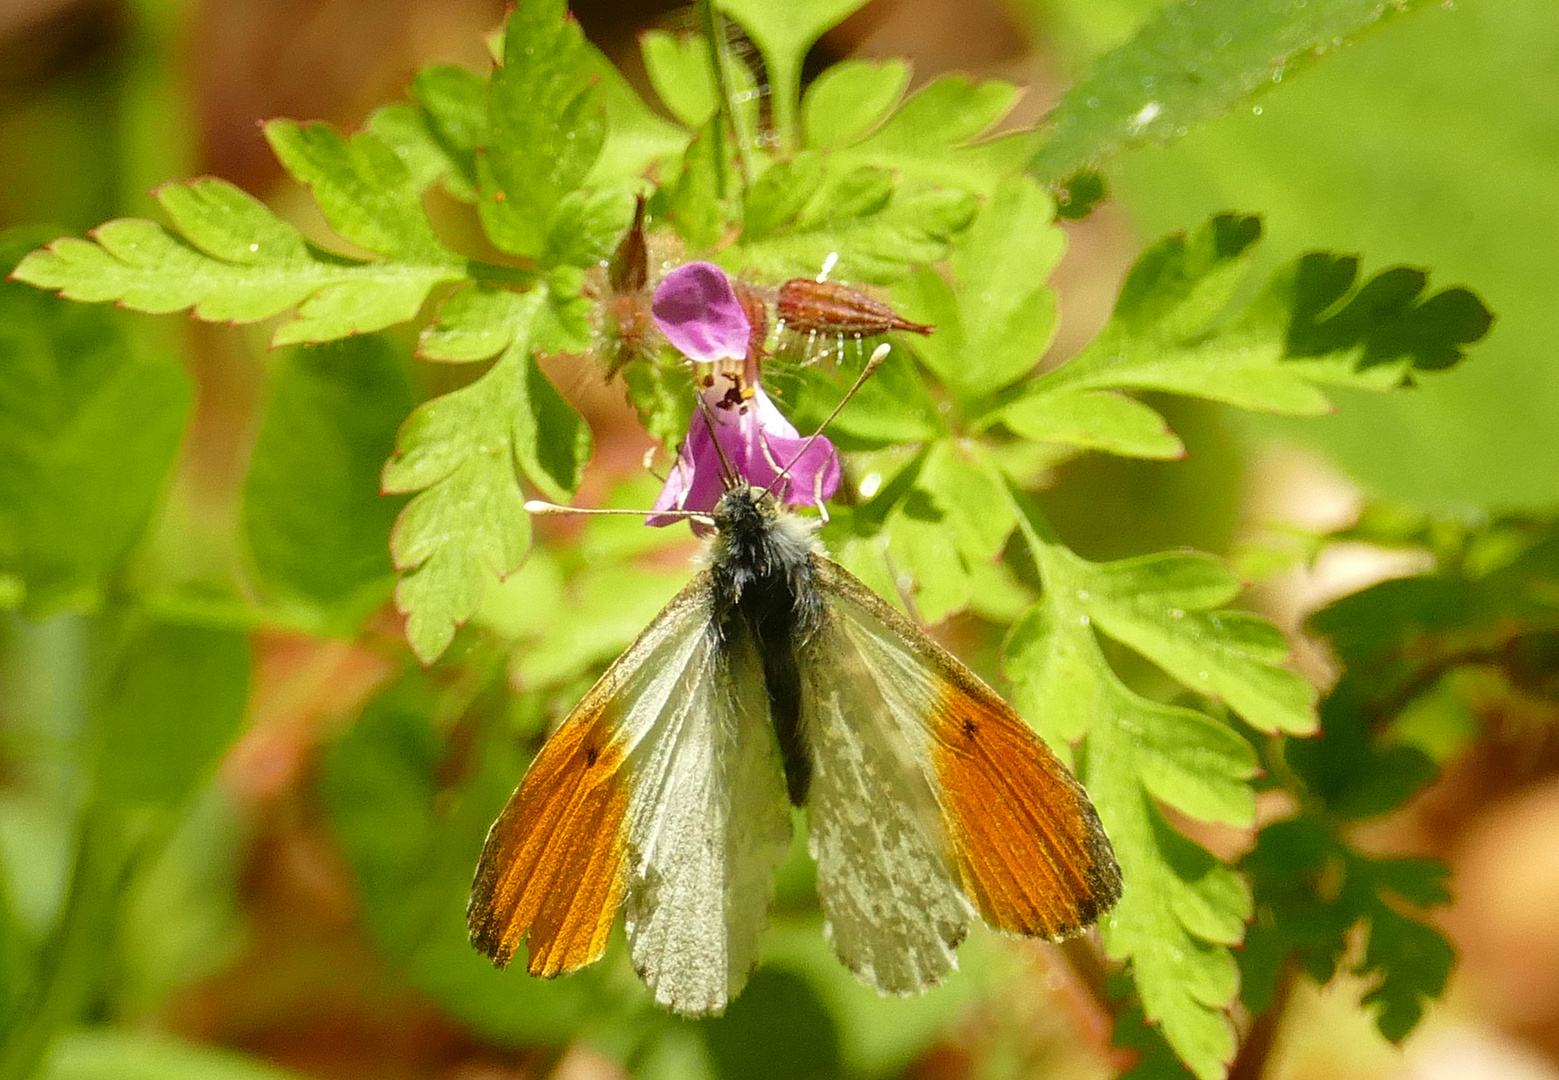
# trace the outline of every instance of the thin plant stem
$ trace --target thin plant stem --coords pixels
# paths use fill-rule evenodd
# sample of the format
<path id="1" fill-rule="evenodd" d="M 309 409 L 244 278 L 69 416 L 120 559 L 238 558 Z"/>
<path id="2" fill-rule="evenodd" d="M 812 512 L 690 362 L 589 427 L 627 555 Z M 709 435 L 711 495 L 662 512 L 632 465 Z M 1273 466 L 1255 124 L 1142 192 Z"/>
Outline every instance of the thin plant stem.
<path id="1" fill-rule="evenodd" d="M 739 166 L 741 190 L 745 194 L 754 169 L 751 153 L 751 138 L 734 106 L 733 88 L 728 66 L 729 61 L 725 41 L 723 18 L 715 8 L 713 0 L 698 0 L 697 5 L 707 44 L 711 69 L 716 84 L 719 113 L 724 116 L 734 142 Z M 724 126 L 717 124 L 715 130 L 717 134 L 716 159 L 722 195 L 728 190 L 726 171 L 727 156 L 723 147 Z"/>

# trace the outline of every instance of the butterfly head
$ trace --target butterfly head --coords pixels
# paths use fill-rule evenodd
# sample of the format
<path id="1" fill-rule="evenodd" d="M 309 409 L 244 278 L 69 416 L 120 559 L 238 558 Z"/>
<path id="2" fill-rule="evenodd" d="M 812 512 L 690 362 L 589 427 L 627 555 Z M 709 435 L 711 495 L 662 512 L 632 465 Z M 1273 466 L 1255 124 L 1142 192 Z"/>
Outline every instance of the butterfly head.
<path id="1" fill-rule="evenodd" d="M 716 533 L 711 552 L 711 564 L 735 573 L 738 578 L 767 575 L 771 573 L 790 574 L 806 562 L 810 554 L 821 549 L 815 534 L 816 523 L 785 510 L 775 496 L 756 486 L 740 484 L 730 488 L 722 495 L 713 512 Z"/>

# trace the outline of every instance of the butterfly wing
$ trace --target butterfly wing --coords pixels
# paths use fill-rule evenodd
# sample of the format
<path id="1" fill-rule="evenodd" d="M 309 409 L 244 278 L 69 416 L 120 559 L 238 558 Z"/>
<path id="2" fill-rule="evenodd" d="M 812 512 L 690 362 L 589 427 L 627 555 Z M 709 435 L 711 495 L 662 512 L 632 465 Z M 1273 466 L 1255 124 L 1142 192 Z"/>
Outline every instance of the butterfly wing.
<path id="1" fill-rule="evenodd" d="M 1005 702 L 970 670 L 836 563 L 815 555 L 813 581 L 824 599 L 824 623 L 799 653 L 807 694 L 802 727 L 815 761 L 810 824 L 821 898 L 835 948 L 846 965 L 885 992 L 911 993 L 935 983 L 955 962 L 952 951 L 963 937 L 970 905 L 997 929 L 1058 940 L 1082 930 L 1120 897 L 1119 869 L 1093 807 L 1079 784 Z"/>
<path id="2" fill-rule="evenodd" d="M 755 964 L 772 888 L 773 871 L 788 849 L 790 824 L 777 743 L 769 724 L 760 664 L 749 640 L 723 637 L 713 619 L 707 571 L 685 588 L 601 678 L 542 749 L 489 835 L 479 863 L 467 916 L 473 943 L 502 967 L 528 936 L 531 974 L 549 976 L 581 967 L 601 957 L 615 912 L 626 901 L 630 953 L 635 967 L 661 1002 L 680 1013 L 718 1012 L 740 988 Z"/>

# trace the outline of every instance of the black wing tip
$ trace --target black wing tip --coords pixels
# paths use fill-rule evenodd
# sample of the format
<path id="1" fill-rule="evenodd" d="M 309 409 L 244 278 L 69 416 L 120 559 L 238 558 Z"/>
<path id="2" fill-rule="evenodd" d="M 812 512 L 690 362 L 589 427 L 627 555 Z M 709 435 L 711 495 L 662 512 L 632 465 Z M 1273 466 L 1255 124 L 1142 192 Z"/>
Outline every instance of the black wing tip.
<path id="1" fill-rule="evenodd" d="M 489 959 L 497 969 L 503 970 L 510 964 L 515 950 L 514 945 L 505 941 L 502 929 L 473 899 L 467 913 L 468 939 L 473 947 Z"/>

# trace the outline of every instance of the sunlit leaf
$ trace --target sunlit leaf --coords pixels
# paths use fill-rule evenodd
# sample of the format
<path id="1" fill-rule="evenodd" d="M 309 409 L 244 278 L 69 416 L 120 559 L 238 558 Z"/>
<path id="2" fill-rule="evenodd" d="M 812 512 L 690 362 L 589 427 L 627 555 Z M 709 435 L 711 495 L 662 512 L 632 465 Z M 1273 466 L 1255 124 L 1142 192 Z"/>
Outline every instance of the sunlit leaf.
<path id="1" fill-rule="evenodd" d="M 1314 252 L 1277 274 L 1242 310 L 1230 311 L 1261 229 L 1258 218 L 1220 215 L 1190 235 L 1171 236 L 1141 255 L 1125 282 L 1109 325 L 1079 356 L 1037 380 L 1026 392 L 1037 396 L 1054 392 L 1112 388 L 1153 389 L 1208 398 L 1256 410 L 1312 416 L 1332 408 L 1318 384 L 1382 390 L 1395 388 L 1418 372 L 1441 370 L 1462 360 L 1465 345 L 1482 338 L 1492 320 L 1474 295 L 1458 288 L 1423 297 L 1425 277 L 1417 272 L 1391 269 L 1360 285 L 1356 282 L 1357 260 Z"/>
<path id="2" fill-rule="evenodd" d="M 548 224 L 564 197 L 581 185 L 597 160 L 605 141 L 604 110 L 591 75 L 592 59 L 577 23 L 567 17 L 565 0 L 529 0 L 513 9 L 506 24 L 502 64 L 489 79 L 487 139 L 477 153 L 481 220 L 494 244 L 510 254 L 538 258 L 545 256 Z"/>
<path id="3" fill-rule="evenodd" d="M 66 298 L 90 302 L 115 301 L 134 310 L 158 313 L 192 308 L 195 316 L 206 321 L 251 322 L 293 311 L 275 332 L 274 344 L 324 341 L 379 329 L 414 318 L 433 285 L 466 276 L 465 261 L 444 250 L 422 248 L 425 237 L 397 237 L 395 244 L 419 252 L 416 257 L 358 261 L 330 255 L 308 245 L 297 231 L 256 200 L 222 180 L 200 179 L 162 187 L 156 194 L 179 232 L 136 218 L 110 221 L 93 232 L 95 243 L 66 237 L 28 256 L 15 270 L 16 279 L 59 291 Z M 380 231 L 366 226 L 357 232 L 366 238 Z M 342 209 L 343 222 L 353 218 Z"/>
<path id="4" fill-rule="evenodd" d="M 1274 84 L 1328 50 L 1369 29 L 1383 19 L 1425 5 L 1409 0 L 1385 5 L 1372 0 L 1283 0 L 1255 5 L 1238 0 L 1177 0 L 1164 6 L 1129 41 L 1096 60 L 1091 72 L 1071 89 L 1049 117 L 1045 139 L 1029 168 L 1042 183 L 1055 184 L 1125 146 L 1183 135 L 1191 124 L 1227 111 L 1233 105 Z"/>

